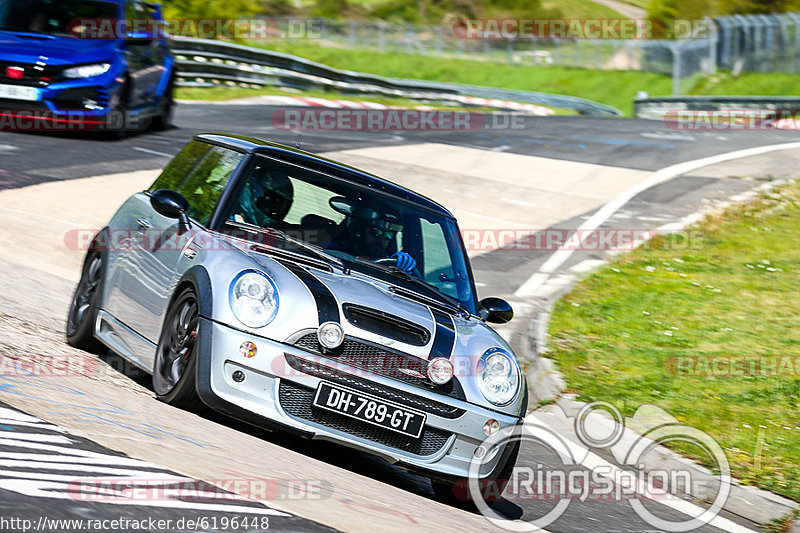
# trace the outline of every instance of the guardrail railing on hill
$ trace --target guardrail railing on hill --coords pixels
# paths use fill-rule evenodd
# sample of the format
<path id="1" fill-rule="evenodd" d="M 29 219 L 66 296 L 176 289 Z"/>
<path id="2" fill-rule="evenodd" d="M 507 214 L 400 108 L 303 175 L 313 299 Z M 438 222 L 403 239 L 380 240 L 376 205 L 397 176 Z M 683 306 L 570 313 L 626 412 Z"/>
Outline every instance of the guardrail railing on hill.
<path id="1" fill-rule="evenodd" d="M 746 96 L 689 96 L 687 97 L 665 97 L 643 98 L 634 100 L 634 116 L 638 118 L 663 119 L 668 112 L 674 112 L 682 110 L 704 110 L 709 111 L 742 110 L 765 111 L 776 114 L 794 114 L 800 112 L 800 97 Z"/>
<path id="2" fill-rule="evenodd" d="M 400 97 L 409 99 L 459 102 L 461 98 L 470 97 L 511 101 L 574 110 L 582 114 L 600 116 L 618 116 L 623 113 L 616 108 L 581 98 L 537 92 L 384 77 L 338 69 L 291 55 L 218 41 L 195 39 L 176 39 L 173 43 L 173 50 L 177 57 L 179 86 L 245 85 L 250 86 L 275 86 L 306 90 L 311 89 L 334 90 L 345 93 L 357 93 Z"/>

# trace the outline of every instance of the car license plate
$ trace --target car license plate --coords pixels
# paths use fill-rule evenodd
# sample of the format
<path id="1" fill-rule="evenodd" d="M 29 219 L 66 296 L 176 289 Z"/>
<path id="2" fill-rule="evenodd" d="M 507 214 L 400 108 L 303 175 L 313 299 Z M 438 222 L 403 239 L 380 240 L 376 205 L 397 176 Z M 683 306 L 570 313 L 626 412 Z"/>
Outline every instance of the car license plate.
<path id="1" fill-rule="evenodd" d="M 41 100 L 41 92 L 39 88 L 21 86 L 7 85 L 0 84 L 0 98 L 27 101 L 37 101 Z"/>
<path id="2" fill-rule="evenodd" d="M 317 390 L 313 405 L 325 409 L 406 435 L 416 438 L 420 437 L 426 418 L 425 414 L 385 400 L 353 390 L 331 385 L 326 382 L 321 382 Z"/>

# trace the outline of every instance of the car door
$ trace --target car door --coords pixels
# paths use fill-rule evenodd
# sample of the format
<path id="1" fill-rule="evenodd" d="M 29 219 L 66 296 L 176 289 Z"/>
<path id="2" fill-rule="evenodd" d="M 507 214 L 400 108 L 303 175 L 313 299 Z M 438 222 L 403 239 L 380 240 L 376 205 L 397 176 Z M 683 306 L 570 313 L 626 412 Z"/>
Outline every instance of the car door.
<path id="1" fill-rule="evenodd" d="M 191 231 L 182 230 L 177 220 L 164 217 L 154 212 L 150 219 L 144 221 L 153 237 L 146 240 L 138 257 L 136 272 L 139 277 L 139 291 L 130 311 L 137 316 L 136 330 L 151 342 L 157 342 L 167 307 L 183 272 L 191 263 L 187 248 L 191 239 L 198 238 L 198 233 L 205 232 L 227 183 L 245 157 L 242 153 L 213 145 L 176 189 L 190 202 L 188 213 L 192 226 Z M 153 187 L 161 188 L 157 181 Z"/>

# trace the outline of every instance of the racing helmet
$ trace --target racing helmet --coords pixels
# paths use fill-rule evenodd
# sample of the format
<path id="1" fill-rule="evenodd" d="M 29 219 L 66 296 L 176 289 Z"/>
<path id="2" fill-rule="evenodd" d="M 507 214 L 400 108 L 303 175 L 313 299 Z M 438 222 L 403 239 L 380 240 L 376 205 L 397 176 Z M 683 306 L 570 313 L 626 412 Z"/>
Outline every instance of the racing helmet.
<path id="1" fill-rule="evenodd" d="M 284 171 L 264 165 L 258 165 L 253 170 L 243 192 L 241 204 L 243 210 L 253 222 L 266 227 L 284 219 L 291 207 L 293 200 L 293 188 L 290 178 Z"/>

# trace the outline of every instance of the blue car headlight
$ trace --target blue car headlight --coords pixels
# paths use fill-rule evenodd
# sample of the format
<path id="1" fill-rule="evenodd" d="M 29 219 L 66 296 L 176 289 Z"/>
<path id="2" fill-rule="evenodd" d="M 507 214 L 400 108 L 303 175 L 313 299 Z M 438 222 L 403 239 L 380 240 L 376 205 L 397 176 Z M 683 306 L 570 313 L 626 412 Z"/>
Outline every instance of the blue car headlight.
<path id="1" fill-rule="evenodd" d="M 519 389 L 520 381 L 519 368 L 512 355 L 500 348 L 492 348 L 484 353 L 478 365 L 478 383 L 480 391 L 488 401 L 495 405 L 500 406 L 506 405 L 512 401 Z"/>
<path id="2" fill-rule="evenodd" d="M 67 78 L 74 79 L 94 77 L 99 76 L 109 71 L 111 67 L 111 63 L 99 63 L 95 64 L 85 65 L 69 68 L 63 71 L 62 75 Z"/>
<path id="3" fill-rule="evenodd" d="M 253 270 L 247 270 L 238 274 L 231 284 L 229 294 L 229 302 L 234 315 L 243 325 L 253 328 L 259 328 L 267 325 L 274 319 L 277 313 L 279 304 L 279 297 L 276 285 L 266 274 Z"/>

